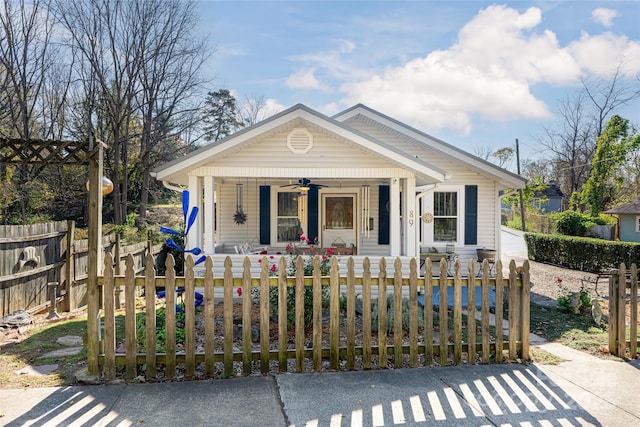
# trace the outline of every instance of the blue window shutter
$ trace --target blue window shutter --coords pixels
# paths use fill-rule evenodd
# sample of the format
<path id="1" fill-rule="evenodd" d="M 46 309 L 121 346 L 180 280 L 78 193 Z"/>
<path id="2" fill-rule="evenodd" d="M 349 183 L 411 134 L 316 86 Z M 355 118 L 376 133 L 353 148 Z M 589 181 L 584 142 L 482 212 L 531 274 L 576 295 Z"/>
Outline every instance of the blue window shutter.
<path id="1" fill-rule="evenodd" d="M 390 244 L 390 212 L 389 208 L 390 196 L 390 186 L 386 185 L 379 185 L 379 216 L 378 239 L 378 244 Z"/>
<path id="2" fill-rule="evenodd" d="M 260 212 L 259 225 L 259 236 L 260 244 L 271 244 L 270 239 L 270 186 L 260 186 L 259 197 L 260 206 L 259 207 Z"/>
<path id="3" fill-rule="evenodd" d="M 477 222 L 478 206 L 478 189 L 477 185 L 465 185 L 465 239 L 464 241 L 465 245 L 473 245 L 477 244 L 477 230 L 478 226 Z"/>
<path id="4" fill-rule="evenodd" d="M 318 187 L 312 184 L 307 194 L 307 217 L 308 225 L 307 236 L 311 242 L 314 242 L 316 238 L 319 238 L 319 230 L 318 207 Z"/>

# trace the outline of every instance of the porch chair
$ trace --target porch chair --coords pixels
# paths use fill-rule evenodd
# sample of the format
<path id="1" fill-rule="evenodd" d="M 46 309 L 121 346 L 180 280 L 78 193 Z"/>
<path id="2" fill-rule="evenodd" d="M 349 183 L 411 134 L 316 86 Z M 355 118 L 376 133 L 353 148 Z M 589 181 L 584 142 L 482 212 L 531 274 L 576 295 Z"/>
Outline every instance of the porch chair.
<path id="1" fill-rule="evenodd" d="M 265 246 L 255 247 L 250 243 L 248 242 L 244 242 L 242 243 L 234 246 L 234 247 L 236 254 L 259 254 L 267 250 L 269 246 Z"/>

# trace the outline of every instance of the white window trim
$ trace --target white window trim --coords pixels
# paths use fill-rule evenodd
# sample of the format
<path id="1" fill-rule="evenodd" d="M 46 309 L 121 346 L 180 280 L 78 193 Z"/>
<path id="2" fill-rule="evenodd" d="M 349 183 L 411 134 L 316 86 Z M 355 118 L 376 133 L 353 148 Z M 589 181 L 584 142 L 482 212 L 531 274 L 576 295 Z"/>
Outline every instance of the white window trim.
<path id="1" fill-rule="evenodd" d="M 465 224 L 464 220 L 465 206 L 465 185 L 440 185 L 437 190 L 426 195 L 423 199 L 423 214 L 426 212 L 434 213 L 434 194 L 444 192 L 453 192 L 457 193 L 458 204 L 457 221 L 457 235 L 454 243 L 456 247 L 464 247 L 464 228 Z M 447 242 L 434 241 L 434 220 L 429 223 L 422 224 L 425 228 L 425 242 L 422 244 L 432 244 L 437 247 L 446 245 Z"/>
<path id="2" fill-rule="evenodd" d="M 636 216 L 635 219 L 635 228 L 637 233 L 640 233 L 640 216 Z"/>
<path id="3" fill-rule="evenodd" d="M 297 242 L 278 242 L 277 233 L 277 220 L 278 216 L 277 213 L 278 193 L 299 193 L 299 189 L 287 189 L 271 186 L 270 219 L 271 217 L 270 231 L 271 238 L 270 246 L 275 247 L 280 247 L 284 248 L 289 243 L 299 243 Z M 303 234 L 307 237 L 307 222 L 305 217 L 301 221 L 301 226 L 303 230 Z"/>

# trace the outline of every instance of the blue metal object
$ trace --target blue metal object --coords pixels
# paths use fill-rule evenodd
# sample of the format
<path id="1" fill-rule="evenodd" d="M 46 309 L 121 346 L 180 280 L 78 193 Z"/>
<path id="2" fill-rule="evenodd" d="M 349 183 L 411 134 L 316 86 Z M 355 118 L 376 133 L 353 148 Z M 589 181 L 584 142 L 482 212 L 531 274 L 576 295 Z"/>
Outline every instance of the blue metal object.
<path id="1" fill-rule="evenodd" d="M 189 190 L 184 190 L 182 194 L 183 222 L 183 226 L 184 232 L 179 231 L 168 227 L 161 226 L 159 231 L 168 234 L 186 237 L 196 220 L 199 209 L 195 207 L 192 208 L 187 221 L 187 214 L 189 211 Z M 183 248 L 174 241 L 170 236 L 166 241 L 166 246 L 172 249 L 185 253 L 190 253 L 194 255 L 200 255 L 202 252 L 201 248 L 197 247 L 190 249 Z M 195 261 L 195 265 L 196 265 L 205 261 L 206 257 L 202 256 Z"/>

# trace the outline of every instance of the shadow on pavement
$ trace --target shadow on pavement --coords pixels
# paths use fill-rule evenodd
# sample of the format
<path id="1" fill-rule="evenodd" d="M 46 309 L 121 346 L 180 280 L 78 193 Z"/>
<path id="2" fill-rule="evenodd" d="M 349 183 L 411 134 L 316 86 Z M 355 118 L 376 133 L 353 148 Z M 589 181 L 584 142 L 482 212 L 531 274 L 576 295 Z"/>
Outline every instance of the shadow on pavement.
<path id="1" fill-rule="evenodd" d="M 404 369 L 400 370 L 281 376 L 277 378 L 284 407 L 291 426 L 339 426 L 446 425 L 467 425 L 471 426 L 490 425 L 601 425 L 598 421 L 582 408 L 533 365 L 477 365 L 473 366 Z"/>

